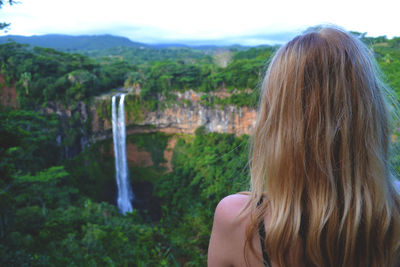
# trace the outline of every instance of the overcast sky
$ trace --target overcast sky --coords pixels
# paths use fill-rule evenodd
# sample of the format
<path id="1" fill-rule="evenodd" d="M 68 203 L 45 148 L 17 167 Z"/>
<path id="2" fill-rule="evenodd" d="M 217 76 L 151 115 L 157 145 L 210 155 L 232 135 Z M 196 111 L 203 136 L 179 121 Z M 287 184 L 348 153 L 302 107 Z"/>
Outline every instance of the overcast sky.
<path id="1" fill-rule="evenodd" d="M 319 0 L 295 0 L 291 1 L 283 0 L 243 0 L 239 1 L 231 0 L 112 0 L 17 0 L 21 3 L 10 6 L 5 5 L 0 11 L 0 22 L 8 22 L 12 25 L 6 34 L 3 30 L 0 35 L 14 34 L 19 35 L 38 35 L 54 33 L 77 35 L 86 34 L 109 34 L 127 37 L 133 41 L 149 43 L 226 44 L 240 44 L 247 45 L 272 44 L 285 42 L 308 27 L 318 24 L 335 24 L 352 31 L 367 32 L 369 36 L 387 35 L 389 37 L 400 36 L 400 0 L 333 0 L 329 1 Z"/>

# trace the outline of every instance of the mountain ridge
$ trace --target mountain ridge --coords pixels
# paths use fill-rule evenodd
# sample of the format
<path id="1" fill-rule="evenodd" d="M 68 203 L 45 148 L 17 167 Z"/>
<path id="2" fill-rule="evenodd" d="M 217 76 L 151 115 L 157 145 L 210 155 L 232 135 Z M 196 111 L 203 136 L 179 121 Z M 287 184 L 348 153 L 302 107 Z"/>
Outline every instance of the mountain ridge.
<path id="1" fill-rule="evenodd" d="M 161 43 L 149 44 L 140 42 L 136 42 L 126 37 L 109 34 L 93 35 L 77 35 L 55 34 L 46 34 L 44 35 L 34 35 L 30 36 L 14 35 L 10 35 L 0 36 L 0 44 L 3 44 L 12 41 L 19 43 L 55 49 L 67 52 L 96 50 L 100 50 L 118 47 L 139 48 L 151 48 L 155 49 L 172 48 L 190 48 L 202 50 L 210 50 L 222 48 L 229 48 L 244 49 L 250 47 L 237 44 L 231 45 L 214 45 L 216 44 L 203 45 L 187 44 L 175 42 L 171 43 Z"/>
<path id="2" fill-rule="evenodd" d="M 6 43 L 10 41 L 14 41 L 20 43 L 27 44 L 33 46 L 37 46 L 56 49 L 69 52 L 74 51 L 89 50 L 106 49 L 114 47 L 140 47 L 149 46 L 146 44 L 132 41 L 125 37 L 117 36 L 108 34 L 100 35 L 80 35 L 76 36 L 72 35 L 56 34 L 47 34 L 45 35 L 36 35 L 30 36 L 12 35 L 0 36 L 0 44 Z"/>

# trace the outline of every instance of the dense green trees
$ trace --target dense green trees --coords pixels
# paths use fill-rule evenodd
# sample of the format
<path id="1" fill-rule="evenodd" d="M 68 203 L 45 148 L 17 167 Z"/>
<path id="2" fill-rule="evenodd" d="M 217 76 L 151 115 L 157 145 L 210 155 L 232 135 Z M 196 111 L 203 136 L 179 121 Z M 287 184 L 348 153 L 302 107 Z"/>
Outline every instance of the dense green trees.
<path id="1" fill-rule="evenodd" d="M 81 51 L 81 53 L 99 61 L 122 60 L 129 62 L 131 64 L 142 66 L 151 65 L 155 62 L 166 61 L 182 61 L 186 63 L 203 62 L 211 63 L 212 59 L 208 54 L 207 50 L 194 49 L 183 47 L 167 47 L 163 48 L 151 47 L 142 45 L 138 47 L 127 47 L 117 46 L 112 48 Z"/>
<path id="2" fill-rule="evenodd" d="M 0 266 L 63 266 L 67 265 L 80 266 L 118 266 L 122 265 L 137 266 L 165 266 L 174 260 L 168 251 L 168 241 L 158 226 L 147 222 L 135 212 L 126 216 L 120 215 L 116 207 L 106 203 L 101 203 L 103 197 L 98 189 L 99 184 L 105 189 L 110 185 L 98 183 L 97 174 L 103 175 L 111 185 L 115 186 L 113 177 L 114 167 L 99 162 L 99 153 L 92 154 L 88 151 L 90 162 L 85 161 L 85 156 L 64 162 L 60 156 L 60 149 L 55 138 L 58 122 L 56 117 L 47 117 L 31 111 L 9 111 L 5 110 L 0 115 Z M 99 173 L 100 166 L 109 169 L 110 173 Z M 80 170 L 89 170 L 82 177 Z M 108 156 L 111 162 L 113 157 Z M 73 171 L 70 175 L 71 167 Z"/>
<path id="3" fill-rule="evenodd" d="M 209 56 L 205 55 L 195 61 L 170 59 L 140 66 L 132 65 L 123 60 L 115 59 L 104 59 L 100 63 L 80 54 L 69 54 L 51 49 L 36 47 L 32 49 L 25 45 L 14 43 L 0 44 L 0 72 L 5 78 L 8 85 L 15 81 L 18 92 L 18 98 L 20 106 L 26 108 L 36 108 L 40 106 L 44 107 L 50 102 L 55 101 L 70 105 L 79 101 L 86 101 L 92 97 L 123 86 L 139 86 L 142 92 L 141 96 L 146 101 L 155 100 L 159 94 L 168 96 L 171 91 L 182 91 L 190 89 L 207 92 L 223 89 L 234 90 L 255 89 L 261 77 L 266 60 L 275 48 L 270 47 L 251 49 L 247 52 L 243 51 L 235 54 L 234 59 L 224 69 L 213 64 Z M 230 100 L 229 104 L 236 104 L 237 100 Z"/>
<path id="4" fill-rule="evenodd" d="M 46 48 L 36 47 L 30 50 L 27 46 L 14 43 L 8 43 L 0 46 L 0 73 L 5 76 L 7 83 L 16 82 L 20 106 L 26 108 L 34 108 L 40 106 L 46 106 L 47 102 L 56 101 L 70 105 L 78 101 L 87 100 L 91 97 L 108 91 L 113 88 L 122 87 L 127 76 L 131 72 L 137 71 L 137 68 L 123 61 L 118 61 L 101 65 L 90 59 L 79 54 L 69 54 Z"/>
<path id="5" fill-rule="evenodd" d="M 209 236 L 211 230 L 213 214 L 218 201 L 226 195 L 248 189 L 247 150 L 247 136 L 238 138 L 233 135 L 212 133 L 205 134 L 204 128 L 199 128 L 194 139 L 180 139 L 176 144 L 173 161 L 174 167 L 173 172 L 164 176 L 156 185 L 156 192 L 163 200 L 162 204 L 163 216 L 161 223 L 167 230 L 166 235 L 175 258 L 187 258 L 186 266 L 205 266 Z"/>
<path id="6" fill-rule="evenodd" d="M 110 141 L 96 144 L 71 160 L 65 161 L 55 156 L 59 153 L 55 138 L 57 122 L 53 117 L 45 117 L 35 112 L 21 111 L 3 111 L 0 117 L 0 201 L 0 266 L 62 266 L 66 265 L 83 266 L 121 266 L 204 266 L 212 216 L 216 204 L 223 195 L 247 189 L 247 138 L 215 133 L 206 134 L 204 128 L 199 128 L 194 137 L 188 136 L 178 137 L 173 159 L 174 171 L 163 175 L 161 164 L 165 161 L 163 155 L 169 136 L 159 133 L 130 136 L 128 140 L 151 154 L 157 177 L 148 178 L 149 172 L 133 173 L 131 181 L 151 179 L 155 184 L 153 195 L 161 200 L 162 217 L 161 221 L 152 221 L 144 210 L 123 216 L 118 211 L 116 207 L 101 201 L 114 202 L 110 188 L 115 188 L 113 160 Z"/>

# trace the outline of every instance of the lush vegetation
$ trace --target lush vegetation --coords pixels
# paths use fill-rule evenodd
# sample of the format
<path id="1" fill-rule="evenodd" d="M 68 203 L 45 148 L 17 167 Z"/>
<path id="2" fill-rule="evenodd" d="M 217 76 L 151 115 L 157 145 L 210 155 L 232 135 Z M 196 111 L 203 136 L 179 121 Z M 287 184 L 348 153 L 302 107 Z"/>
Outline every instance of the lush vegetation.
<path id="1" fill-rule="evenodd" d="M 92 96 L 100 94 L 108 91 L 112 88 L 116 88 L 122 86 L 126 77 L 132 71 L 136 71 L 135 67 L 123 61 L 115 62 L 108 64 L 100 64 L 86 57 L 79 54 L 69 54 L 46 48 L 35 47 L 32 51 L 25 46 L 14 43 L 8 43 L 0 46 L 0 73 L 5 77 L 6 83 L 10 84 L 15 81 L 18 94 L 18 100 L 21 107 L 28 108 L 46 107 L 49 102 L 55 101 L 70 105 L 79 101 L 87 100 Z"/>
<path id="2" fill-rule="evenodd" d="M 131 49 L 126 57 L 114 57 L 95 60 L 80 54 L 69 54 L 48 48 L 30 47 L 15 43 L 7 43 L 0 46 L 0 72 L 5 78 L 7 84 L 15 83 L 17 90 L 20 105 L 27 108 L 44 107 L 55 101 L 70 105 L 80 101 L 90 101 L 91 97 L 102 94 L 121 87 L 133 87 L 141 89 L 141 102 L 153 109 L 160 106 L 155 104 L 161 94 L 167 97 L 173 92 L 191 89 L 196 91 L 207 92 L 222 90 L 237 92 L 256 89 L 267 58 L 275 51 L 274 47 L 253 48 L 245 51 L 237 51 L 233 48 L 234 55 L 225 68 L 214 63 L 212 56 L 207 55 L 203 52 L 186 48 L 174 49 L 140 49 L 140 54 Z M 242 93 L 240 96 L 232 96 L 232 100 L 225 100 L 226 104 L 254 106 L 254 101 Z M 152 53 L 157 53 L 162 54 L 170 54 L 165 60 L 153 62 Z M 130 54 L 143 59 L 137 61 L 128 59 Z M 242 98 L 239 104 L 237 98 Z M 219 104 L 217 100 L 211 103 Z M 132 60 L 135 64 L 127 63 Z"/>
<path id="3" fill-rule="evenodd" d="M 211 230 L 213 213 L 219 200 L 228 194 L 234 193 L 248 189 L 247 150 L 247 137 L 238 138 L 232 135 L 220 134 L 215 133 L 205 134 L 203 128 L 199 128 L 194 139 L 179 139 L 175 148 L 173 161 L 174 171 L 162 177 L 156 186 L 156 193 L 161 197 L 163 216 L 160 222 L 167 230 L 166 235 L 174 257 L 180 259 L 187 259 L 186 266 L 205 266 L 209 236 Z"/>
<path id="4" fill-rule="evenodd" d="M 169 47 L 161 48 L 144 45 L 140 45 L 142 46 L 134 47 L 119 46 L 102 49 L 78 51 L 83 54 L 99 61 L 110 60 L 124 60 L 132 64 L 143 66 L 151 64 L 154 62 L 173 60 L 180 60 L 186 62 L 194 62 L 200 60 L 205 60 L 211 63 L 211 56 L 208 56 L 206 51 L 198 49 L 193 49 L 185 47 Z"/>
<path id="5" fill-rule="evenodd" d="M 136 134 L 128 136 L 127 142 L 150 157 L 152 164 L 144 166 L 131 163 L 129 176 L 137 199 L 134 213 L 121 215 L 115 206 L 116 188 L 114 177 L 114 161 L 111 140 L 105 140 L 91 145 L 80 153 L 82 137 L 91 134 L 90 116 L 83 116 L 82 104 L 92 105 L 92 98 L 123 86 L 142 89 L 139 95 L 130 94 L 126 98 L 126 114 L 139 123 L 145 112 L 177 101 L 174 93 L 191 89 L 201 94 L 200 104 L 212 107 L 229 105 L 242 106 L 255 106 L 258 96 L 257 87 L 268 58 L 277 47 L 261 47 L 241 50 L 229 48 L 226 67 L 218 64 L 214 52 L 181 48 L 173 50 L 154 50 L 123 48 L 119 58 L 117 52 L 109 59 L 97 52 L 95 58 L 62 52 L 47 48 L 33 48 L 14 43 L 0 44 L 0 72 L 9 86 L 15 85 L 18 93 L 19 108 L 13 111 L 2 106 L 0 114 L 0 266 L 205 266 L 208 241 L 215 207 L 222 196 L 248 189 L 247 149 L 248 136 L 237 137 L 229 134 L 206 133 L 204 127 L 197 128 L 196 135 L 169 135 L 161 133 Z M 390 86 L 400 95 L 400 38 L 363 38 L 372 48 Z M 95 102 L 98 117 L 105 119 L 110 117 L 110 100 Z M 172 171 L 167 172 L 164 154 L 170 140 L 176 141 L 173 151 Z M 400 155 L 394 147 L 391 153 L 391 162 L 400 171 Z M 42 111 L 53 106 L 61 113 L 71 113 L 67 116 L 49 115 Z M 216 97 L 219 90 L 232 94 L 225 98 Z M 165 101 L 157 101 L 161 95 Z"/>
<path id="6" fill-rule="evenodd" d="M 232 135 L 206 134 L 201 127 L 195 137 L 178 137 L 173 160 L 174 170 L 166 175 L 161 165 L 165 160 L 162 156 L 169 136 L 160 133 L 129 136 L 129 142 L 137 144 L 138 148 L 149 152 L 155 164 L 137 173 L 132 165 L 131 180 L 134 187 L 141 185 L 137 181 L 149 180 L 146 176 L 152 173 L 155 188 L 150 196 L 151 203 L 157 203 L 158 207 L 148 206 L 125 216 L 120 214 L 115 206 L 111 205 L 115 198 L 114 169 L 111 142 L 107 141 L 95 144 L 73 159 L 65 161 L 54 155 L 60 155 L 53 131 L 57 123 L 55 118 L 47 118 L 37 113 L 18 111 L 9 111 L 1 113 L 0 150 L 1 163 L 0 222 L 0 266 L 89 266 L 118 266 L 122 265 L 137 266 L 204 266 L 213 210 L 218 200 L 225 194 L 247 189 L 246 152 L 247 137 L 237 138 Z M 156 215 L 162 210 L 162 217 Z"/>
<path id="7" fill-rule="evenodd" d="M 400 94 L 400 37 L 398 37 L 388 40 L 384 37 L 382 37 L 375 41 L 373 46 L 376 58 L 383 72 L 386 77 L 387 81 L 391 88 L 395 91 L 398 97 Z M 373 38 L 370 42 L 372 42 Z"/>
<path id="8" fill-rule="evenodd" d="M 211 55 L 217 50 L 221 50 L 220 47 L 210 46 L 199 46 L 193 47 L 177 44 L 156 44 L 152 45 L 141 43 L 133 42 L 127 38 L 118 36 L 108 35 L 97 35 L 87 36 L 89 35 L 74 36 L 58 34 L 48 34 L 50 35 L 32 36 L 28 37 L 24 36 L 9 35 L 5 36 L 0 36 L 0 45 L 12 41 L 34 47 L 36 46 L 55 49 L 64 52 L 69 52 L 80 53 L 100 61 L 107 60 L 124 60 L 135 65 L 145 65 L 156 61 L 177 60 L 181 60 L 187 62 L 191 62 L 204 58 L 211 59 Z M 243 50 L 247 47 L 235 46 L 223 47 L 222 49 Z"/>

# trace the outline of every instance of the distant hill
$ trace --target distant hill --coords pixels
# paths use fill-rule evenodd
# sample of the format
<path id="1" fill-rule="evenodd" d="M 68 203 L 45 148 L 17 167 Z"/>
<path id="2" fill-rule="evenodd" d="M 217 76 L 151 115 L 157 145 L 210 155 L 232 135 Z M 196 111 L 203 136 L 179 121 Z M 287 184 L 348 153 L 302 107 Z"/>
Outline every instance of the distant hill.
<path id="1" fill-rule="evenodd" d="M 213 61 L 212 57 L 215 53 L 219 54 L 221 51 L 247 51 L 250 47 L 238 45 L 223 46 L 213 45 L 193 45 L 173 43 L 149 44 L 134 42 L 125 37 L 109 35 L 86 35 L 76 36 L 57 34 L 47 34 L 49 35 L 29 36 L 30 37 L 14 35 L 0 36 L 0 45 L 12 41 L 23 44 L 27 44 L 35 48 L 35 46 L 55 49 L 64 52 L 79 53 L 101 61 L 106 60 L 124 60 L 132 64 L 140 65 L 141 64 L 146 64 L 150 62 L 170 60 L 180 60 L 186 62 L 195 62 L 203 60 L 209 62 Z"/>
<path id="2" fill-rule="evenodd" d="M 48 34 L 50 35 L 32 36 L 28 37 L 24 36 L 10 35 L 4 36 L 0 36 L 0 44 L 6 43 L 12 40 L 18 43 L 28 44 L 32 46 L 37 46 L 56 49 L 59 50 L 71 52 L 76 51 L 94 50 L 98 50 L 107 49 L 115 47 L 145 47 L 149 45 L 141 43 L 133 42 L 127 38 L 118 36 L 108 35 L 87 35 L 75 36 L 56 34 Z"/>
<path id="3" fill-rule="evenodd" d="M 249 48 L 247 46 L 237 45 L 231 45 L 227 46 L 223 45 L 204 45 L 173 43 L 167 43 L 147 44 L 138 42 L 134 42 L 125 37 L 110 35 L 109 34 L 103 35 L 85 35 L 75 36 L 59 34 L 50 34 L 46 35 L 40 35 L 28 36 L 12 35 L 0 36 L 0 44 L 6 43 L 12 41 L 19 43 L 55 49 L 65 51 L 79 51 L 102 50 L 119 47 L 136 48 L 142 48 L 144 47 L 156 49 L 175 48 L 192 48 L 200 50 L 213 50 L 222 48 L 226 49 L 245 50 Z"/>

